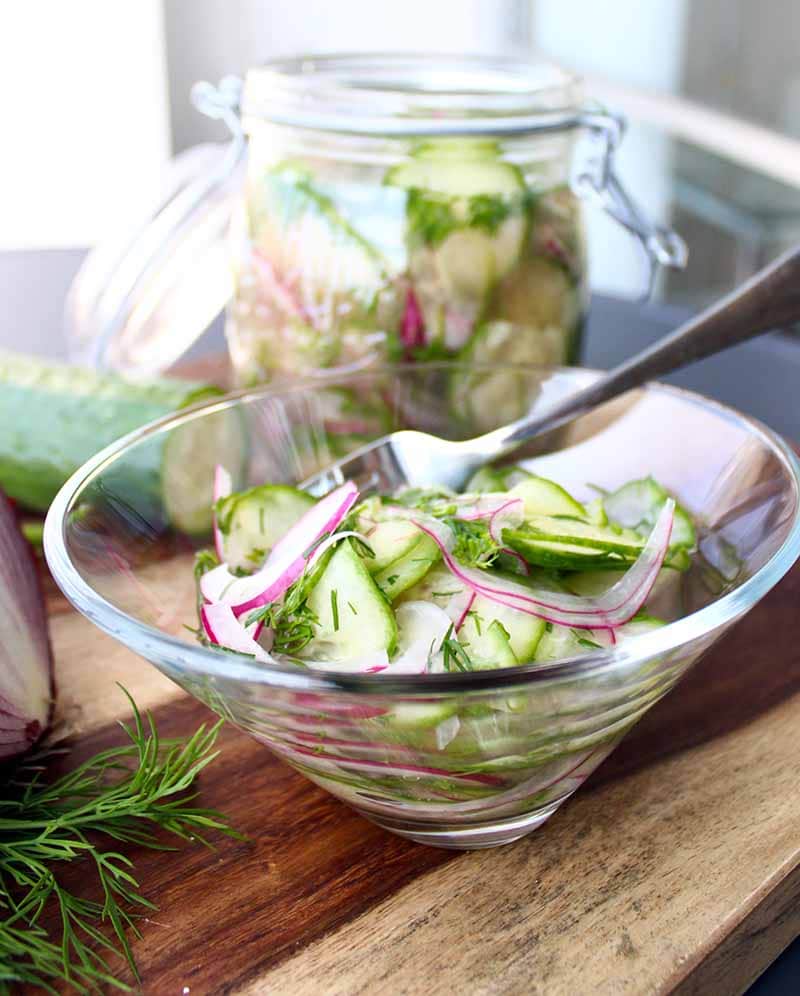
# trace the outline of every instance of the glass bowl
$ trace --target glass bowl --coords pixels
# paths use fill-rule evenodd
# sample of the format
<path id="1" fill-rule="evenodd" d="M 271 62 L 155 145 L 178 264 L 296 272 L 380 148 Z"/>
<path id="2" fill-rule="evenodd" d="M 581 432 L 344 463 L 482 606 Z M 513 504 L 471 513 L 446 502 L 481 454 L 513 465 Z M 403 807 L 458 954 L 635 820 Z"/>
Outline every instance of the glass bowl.
<path id="1" fill-rule="evenodd" d="M 580 497 L 652 473 L 699 518 L 702 556 L 682 580 L 676 621 L 610 649 L 594 650 L 571 660 L 476 672 L 394 677 L 314 671 L 287 664 L 271 666 L 200 645 L 186 627 L 196 626 L 196 597 L 192 566 L 193 551 L 208 544 L 212 466 L 219 460 L 233 472 L 239 486 L 266 481 L 296 482 L 360 443 L 403 425 L 464 439 L 582 387 L 598 374 L 589 371 L 439 363 L 327 372 L 288 386 L 247 390 L 181 412 L 135 432 L 100 453 L 69 480 L 52 505 L 44 531 L 48 563 L 62 590 L 82 613 L 217 712 L 262 742 L 296 769 L 379 825 L 417 841 L 453 848 L 486 847 L 511 841 L 539 826 L 574 792 L 636 722 L 734 622 L 748 612 L 787 571 L 800 553 L 800 468 L 791 450 L 773 433 L 744 415 L 690 392 L 655 384 L 616 401 L 539 442 L 524 455 L 539 472 L 560 482 Z"/>

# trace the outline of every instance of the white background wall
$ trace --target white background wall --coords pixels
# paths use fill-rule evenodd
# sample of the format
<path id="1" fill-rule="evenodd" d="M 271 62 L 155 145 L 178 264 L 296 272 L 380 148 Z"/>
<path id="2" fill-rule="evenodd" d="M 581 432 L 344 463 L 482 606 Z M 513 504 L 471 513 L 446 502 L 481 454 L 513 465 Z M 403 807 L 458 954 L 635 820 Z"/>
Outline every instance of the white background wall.
<path id="1" fill-rule="evenodd" d="M 87 245 L 140 214 L 155 190 L 170 147 L 162 0 L 4 0 L 0 22 L 0 248 Z"/>
<path id="2" fill-rule="evenodd" d="M 201 139 L 221 134 L 214 125 L 199 118 L 188 102 L 189 87 L 198 78 L 215 80 L 227 73 L 242 74 L 248 66 L 260 63 L 270 56 L 315 52 L 378 50 L 383 51 L 500 52 L 517 45 L 526 50 L 529 0 L 164 0 L 172 121 L 176 151 Z"/>

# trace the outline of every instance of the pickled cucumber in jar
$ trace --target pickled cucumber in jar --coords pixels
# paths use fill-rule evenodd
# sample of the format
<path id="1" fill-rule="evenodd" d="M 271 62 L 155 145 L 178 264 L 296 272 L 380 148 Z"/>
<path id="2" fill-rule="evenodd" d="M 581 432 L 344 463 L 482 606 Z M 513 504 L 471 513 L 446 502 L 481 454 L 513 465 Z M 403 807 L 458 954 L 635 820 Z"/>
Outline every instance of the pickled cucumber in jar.
<path id="1" fill-rule="evenodd" d="M 461 137 L 412 142 L 398 163 L 349 162 L 314 151 L 265 161 L 257 156 L 251 160 L 247 202 L 247 232 L 236 278 L 237 288 L 227 330 L 238 380 L 248 384 L 325 367 L 362 365 L 378 361 L 450 358 L 545 365 L 566 363 L 576 359 L 586 301 L 584 239 L 579 202 L 560 176 L 549 182 L 539 162 L 510 161 L 502 145 L 494 139 Z M 502 397 L 502 384 L 492 391 Z"/>

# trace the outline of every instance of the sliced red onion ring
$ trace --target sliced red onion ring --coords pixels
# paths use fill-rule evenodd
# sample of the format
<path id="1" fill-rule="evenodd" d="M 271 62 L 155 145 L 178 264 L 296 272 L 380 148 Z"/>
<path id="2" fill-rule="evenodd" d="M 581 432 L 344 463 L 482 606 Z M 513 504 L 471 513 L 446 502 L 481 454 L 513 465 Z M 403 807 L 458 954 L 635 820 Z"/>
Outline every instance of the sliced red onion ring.
<path id="1" fill-rule="evenodd" d="M 216 509 L 217 502 L 223 498 L 228 497 L 232 492 L 232 480 L 230 474 L 221 464 L 215 466 L 213 489 L 213 501 L 215 508 L 213 516 L 213 534 L 216 554 L 220 561 L 224 561 L 223 536 L 218 524 Z"/>
<path id="2" fill-rule="evenodd" d="M 206 635 L 211 642 L 223 648 L 250 655 L 262 662 L 269 663 L 273 660 L 253 636 L 254 628 L 249 632 L 236 617 L 230 605 L 219 602 L 202 606 L 200 613 L 202 625 Z"/>
<path id="3" fill-rule="evenodd" d="M 451 597 L 445 609 L 445 611 L 452 622 L 454 630 L 457 634 L 463 625 L 468 614 L 471 610 L 476 597 L 476 593 L 472 588 L 465 586 L 461 591 Z"/>
<path id="4" fill-rule="evenodd" d="M 431 517 L 411 511 L 411 521 L 434 540 L 441 550 L 446 565 L 456 577 L 476 592 L 496 602 L 557 624 L 586 629 L 610 629 L 626 623 L 644 604 L 657 577 L 669 547 L 675 502 L 670 499 L 665 504 L 639 557 L 619 581 L 600 596 L 583 597 L 544 590 L 519 584 L 502 577 L 459 564 L 452 555 L 454 537 L 451 529 L 444 523 Z M 410 510 L 400 509 L 394 513 L 404 515 Z"/>
<path id="5" fill-rule="evenodd" d="M 320 500 L 299 519 L 273 548 L 263 567 L 250 576 L 238 577 L 231 573 L 225 563 L 203 575 L 200 582 L 200 589 L 204 599 L 211 603 L 222 602 L 231 606 L 237 616 L 278 599 L 301 575 L 321 538 L 338 527 L 358 498 L 358 488 L 351 482 L 347 482 Z"/>

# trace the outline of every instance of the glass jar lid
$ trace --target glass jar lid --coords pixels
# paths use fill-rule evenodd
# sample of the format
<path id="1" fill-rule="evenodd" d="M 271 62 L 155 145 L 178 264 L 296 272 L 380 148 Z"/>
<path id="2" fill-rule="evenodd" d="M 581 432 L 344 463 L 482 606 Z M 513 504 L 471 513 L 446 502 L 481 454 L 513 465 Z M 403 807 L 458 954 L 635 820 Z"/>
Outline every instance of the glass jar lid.
<path id="1" fill-rule="evenodd" d="M 538 59 L 531 61 L 479 56 L 383 54 L 316 55 L 276 59 L 247 72 L 241 106 L 245 129 L 252 118 L 307 129 L 364 135 L 397 136 L 508 134 L 570 126 L 583 98 L 579 79 L 554 64 Z"/>

